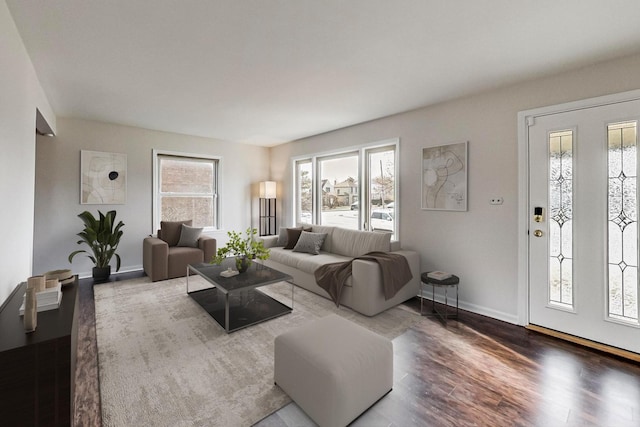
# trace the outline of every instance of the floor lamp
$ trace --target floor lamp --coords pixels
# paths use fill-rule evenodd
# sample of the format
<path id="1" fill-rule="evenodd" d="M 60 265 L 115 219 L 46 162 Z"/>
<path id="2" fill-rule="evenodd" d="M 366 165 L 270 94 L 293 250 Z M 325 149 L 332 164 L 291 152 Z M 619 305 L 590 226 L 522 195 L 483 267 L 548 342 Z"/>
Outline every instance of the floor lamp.
<path id="1" fill-rule="evenodd" d="M 259 233 L 260 236 L 272 235 L 276 235 L 276 182 L 272 181 L 260 182 L 260 194 Z"/>

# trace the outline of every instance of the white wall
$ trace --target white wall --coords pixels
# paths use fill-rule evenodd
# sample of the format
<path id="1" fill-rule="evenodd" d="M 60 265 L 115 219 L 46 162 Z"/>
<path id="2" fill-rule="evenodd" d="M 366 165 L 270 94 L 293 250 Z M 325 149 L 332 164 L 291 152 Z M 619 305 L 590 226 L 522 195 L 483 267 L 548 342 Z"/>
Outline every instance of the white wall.
<path id="1" fill-rule="evenodd" d="M 41 87 L 25 48 L 4 0 L 0 3 L 0 201 L 0 285 L 0 304 L 4 301 L 14 288 L 32 274 L 34 202 L 35 150 L 35 128 L 36 110 L 38 108 L 54 132 L 56 128 L 55 116 Z"/>
<path id="2" fill-rule="evenodd" d="M 271 178 L 281 182 L 283 224 L 292 224 L 292 199 L 284 197 L 292 190 L 291 157 L 396 137 L 400 137 L 400 239 L 404 247 L 421 252 L 421 270 L 440 269 L 450 271 L 461 276 L 460 293 L 461 307 L 513 323 L 518 321 L 517 229 L 518 192 L 517 113 L 522 110 L 640 88 L 640 56 L 633 56 L 538 80 L 381 119 L 272 148 Z M 421 211 L 421 163 L 422 147 L 469 140 L 469 212 Z M 504 198 L 504 205 L 490 206 L 489 199 L 497 196 Z"/>
<path id="3" fill-rule="evenodd" d="M 222 244 L 227 242 L 226 230 L 244 230 L 251 225 L 256 226 L 257 182 L 269 179 L 269 148 L 229 143 L 216 140 L 85 120 L 59 118 L 57 134 L 54 138 L 38 137 L 36 166 L 34 271 L 41 273 L 52 269 L 69 268 L 82 276 L 90 276 L 93 265 L 89 259 L 81 255 L 75 257 L 71 266 L 67 260 L 68 254 L 77 249 L 86 249 L 86 245 L 76 245 L 77 233 L 84 227 L 77 215 L 87 209 L 95 214 L 113 209 L 117 210 L 117 218 L 125 223 L 124 232 L 118 251 L 122 259 L 121 271 L 142 269 L 142 239 L 152 232 L 152 150 L 156 149 L 221 156 L 221 212 L 222 230 L 211 234 Z M 80 150 L 90 150 L 123 153 L 127 154 L 127 202 L 123 205 L 80 205 Z M 115 272 L 115 260 L 112 260 L 112 272 Z"/>

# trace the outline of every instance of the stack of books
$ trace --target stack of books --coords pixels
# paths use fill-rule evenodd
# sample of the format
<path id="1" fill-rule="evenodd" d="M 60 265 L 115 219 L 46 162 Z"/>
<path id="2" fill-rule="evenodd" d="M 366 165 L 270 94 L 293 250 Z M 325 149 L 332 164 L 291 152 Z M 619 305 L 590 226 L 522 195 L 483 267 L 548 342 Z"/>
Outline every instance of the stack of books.
<path id="1" fill-rule="evenodd" d="M 59 282 L 56 287 L 46 289 L 42 291 L 36 293 L 37 305 L 37 312 L 40 312 L 59 308 L 62 297 L 62 286 Z M 19 309 L 19 315 L 24 315 L 25 302 L 24 301 L 24 295 L 23 300 L 21 307 Z"/>
<path id="2" fill-rule="evenodd" d="M 452 274 L 442 271 L 432 271 L 427 274 L 429 278 L 437 280 L 444 280 L 449 278 L 452 277 Z"/>

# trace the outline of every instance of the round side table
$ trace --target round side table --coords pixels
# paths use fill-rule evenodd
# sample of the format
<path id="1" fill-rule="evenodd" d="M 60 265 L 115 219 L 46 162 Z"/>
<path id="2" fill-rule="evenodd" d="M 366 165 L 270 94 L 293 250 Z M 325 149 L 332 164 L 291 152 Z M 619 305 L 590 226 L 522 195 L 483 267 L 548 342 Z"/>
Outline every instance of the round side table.
<path id="1" fill-rule="evenodd" d="M 432 286 L 432 312 L 442 319 L 446 325 L 448 318 L 458 318 L 458 294 L 459 276 L 453 275 L 446 279 L 440 280 L 428 277 L 428 272 L 421 273 L 420 300 L 421 301 L 420 308 L 420 314 L 423 315 L 423 284 Z M 445 310 L 443 314 L 436 309 L 435 302 L 435 287 L 443 287 L 445 291 Z M 455 287 L 456 293 L 456 314 L 448 315 L 448 290 L 451 286 Z"/>

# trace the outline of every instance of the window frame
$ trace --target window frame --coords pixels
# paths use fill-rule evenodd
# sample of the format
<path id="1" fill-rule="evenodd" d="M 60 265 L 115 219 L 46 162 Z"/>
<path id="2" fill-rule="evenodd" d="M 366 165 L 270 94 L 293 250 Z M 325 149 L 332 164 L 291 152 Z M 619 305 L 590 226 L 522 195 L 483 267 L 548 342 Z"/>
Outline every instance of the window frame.
<path id="1" fill-rule="evenodd" d="M 321 187 L 317 193 L 314 205 L 315 210 L 312 213 L 313 224 L 325 225 L 322 222 L 323 195 L 322 188 L 322 162 L 326 161 L 330 161 L 343 158 L 356 157 L 357 159 L 357 169 L 356 174 L 358 182 L 358 187 L 360 187 L 362 179 L 362 154 L 361 147 L 355 148 L 351 147 L 340 151 L 334 151 L 327 153 L 322 153 L 314 156 L 313 160 L 317 174 L 317 186 Z M 327 180 L 328 188 L 332 188 L 339 195 L 339 189 L 334 188 L 337 183 L 331 184 L 330 180 Z M 358 211 L 357 225 L 358 223 L 358 230 L 362 229 L 361 213 Z"/>
<path id="2" fill-rule="evenodd" d="M 363 203 L 360 203 L 359 210 L 361 213 L 362 229 L 370 231 L 374 231 L 373 225 L 371 221 L 373 212 L 377 208 L 372 205 L 371 201 L 374 196 L 370 191 L 371 177 L 371 170 L 369 167 L 369 156 L 382 152 L 388 151 L 391 146 L 394 150 L 394 202 L 400 199 L 399 192 L 399 175 L 400 171 L 399 164 L 399 139 L 396 139 L 394 143 L 387 141 L 382 141 L 382 143 L 369 146 L 363 148 L 363 156 L 361 160 L 364 165 L 362 173 L 363 177 L 364 193 L 364 198 L 357 200 L 360 202 L 364 201 L 366 206 L 363 207 Z M 394 204 L 394 215 L 392 216 L 394 224 L 393 235 L 397 241 L 399 238 L 399 213 L 400 203 Z"/>
<path id="3" fill-rule="evenodd" d="M 293 198 L 291 209 L 293 224 L 301 223 L 299 202 L 298 164 L 310 163 L 312 167 L 312 197 L 313 201 L 312 214 L 312 224 L 320 224 L 321 210 L 317 207 L 322 206 L 322 181 L 319 175 L 320 163 L 323 160 L 348 156 L 358 154 L 358 184 L 355 190 L 358 197 L 358 230 L 369 230 L 371 212 L 368 206 L 370 198 L 368 181 L 370 173 L 367 163 L 369 154 L 390 149 L 394 149 L 394 194 L 396 202 L 394 206 L 395 239 L 399 239 L 400 227 L 399 217 L 400 199 L 399 189 L 400 185 L 400 154 L 400 137 L 385 140 L 323 152 L 314 153 L 291 158 Z"/>
<path id="4" fill-rule="evenodd" d="M 293 191 L 292 191 L 294 203 L 292 203 L 293 211 L 293 218 L 295 218 L 295 222 L 301 222 L 302 207 L 300 205 L 299 200 L 301 196 L 301 186 L 298 180 L 298 175 L 301 168 L 300 166 L 304 164 L 309 164 L 311 167 L 311 183 L 310 187 L 311 195 L 311 212 L 312 218 L 311 217 L 312 224 L 315 220 L 313 213 L 316 209 L 316 185 L 314 185 L 316 173 L 315 165 L 312 160 L 305 157 L 300 159 L 294 159 L 293 164 Z M 322 192 L 322 187 L 319 191 Z"/>
<path id="5" fill-rule="evenodd" d="M 214 166 L 213 206 L 214 216 L 213 226 L 203 228 L 204 232 L 216 231 L 221 229 L 221 211 L 220 207 L 221 193 L 221 185 L 220 180 L 222 164 L 222 157 L 204 154 L 192 153 L 153 149 L 152 154 L 152 169 L 153 181 L 152 204 L 152 235 L 160 228 L 160 222 L 161 222 L 159 205 L 160 201 L 160 160 L 163 158 L 174 158 L 199 161 L 211 161 Z"/>

